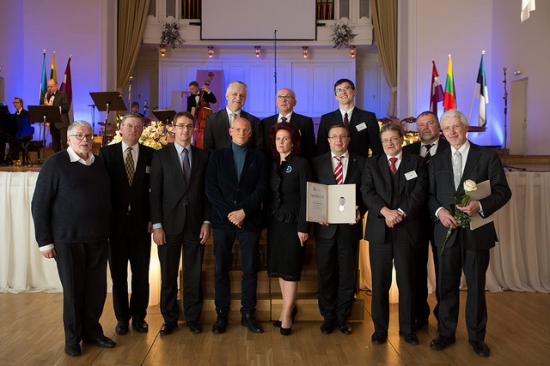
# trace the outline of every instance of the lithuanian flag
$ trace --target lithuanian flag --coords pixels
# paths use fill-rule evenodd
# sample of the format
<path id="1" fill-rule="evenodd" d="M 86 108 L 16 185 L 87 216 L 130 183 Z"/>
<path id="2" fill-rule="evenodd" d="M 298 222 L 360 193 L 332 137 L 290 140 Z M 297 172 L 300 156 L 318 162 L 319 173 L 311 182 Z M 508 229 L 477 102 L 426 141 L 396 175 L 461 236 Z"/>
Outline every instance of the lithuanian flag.
<path id="1" fill-rule="evenodd" d="M 455 92 L 454 79 L 452 65 L 452 59 L 450 53 L 448 56 L 448 66 L 446 84 L 444 96 L 443 105 L 445 111 L 452 109 L 457 109 L 456 96 Z"/>

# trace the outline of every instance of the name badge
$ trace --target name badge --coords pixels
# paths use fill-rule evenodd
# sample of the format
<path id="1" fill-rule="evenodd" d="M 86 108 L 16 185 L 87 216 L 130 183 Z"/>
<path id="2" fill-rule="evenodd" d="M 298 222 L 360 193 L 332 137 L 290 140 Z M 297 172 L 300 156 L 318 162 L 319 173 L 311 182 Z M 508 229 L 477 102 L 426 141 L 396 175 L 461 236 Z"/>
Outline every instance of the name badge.
<path id="1" fill-rule="evenodd" d="M 150 166 L 146 166 L 146 171 L 145 172 L 146 174 L 150 174 L 150 170 L 151 170 Z"/>
<path id="2" fill-rule="evenodd" d="M 356 127 L 357 131 L 361 131 L 367 129 L 367 126 L 365 122 L 363 122 L 359 124 Z"/>
<path id="3" fill-rule="evenodd" d="M 411 171 L 407 173 L 405 173 L 405 177 L 407 180 L 411 180 L 412 179 L 417 178 L 417 174 L 415 170 Z"/>

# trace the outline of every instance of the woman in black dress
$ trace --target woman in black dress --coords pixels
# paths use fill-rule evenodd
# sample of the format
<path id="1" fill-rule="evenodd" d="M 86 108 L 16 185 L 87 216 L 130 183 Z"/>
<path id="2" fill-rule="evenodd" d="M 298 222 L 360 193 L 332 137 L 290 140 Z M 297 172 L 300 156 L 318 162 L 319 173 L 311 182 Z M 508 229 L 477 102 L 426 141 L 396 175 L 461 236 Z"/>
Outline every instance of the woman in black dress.
<path id="1" fill-rule="evenodd" d="M 306 186 L 312 175 L 310 165 L 306 159 L 299 156 L 300 150 L 300 131 L 294 124 L 282 122 L 272 126 L 270 133 L 270 145 L 274 158 L 270 172 L 270 195 L 267 201 L 268 224 L 267 231 L 268 265 L 268 276 L 278 278 L 283 299 L 283 307 L 278 321 L 274 322 L 274 326 L 279 327 L 281 335 L 290 335 L 292 325 L 297 309 L 294 305 L 301 274 L 305 250 L 304 244 L 308 238 L 308 225 L 306 221 Z"/>

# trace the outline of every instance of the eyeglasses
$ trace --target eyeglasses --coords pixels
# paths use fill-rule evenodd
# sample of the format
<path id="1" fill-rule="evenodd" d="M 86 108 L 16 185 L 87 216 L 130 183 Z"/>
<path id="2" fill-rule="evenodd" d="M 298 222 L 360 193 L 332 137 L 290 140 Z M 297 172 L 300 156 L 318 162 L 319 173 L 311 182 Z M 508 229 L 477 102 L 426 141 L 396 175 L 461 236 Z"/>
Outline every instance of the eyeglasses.
<path id="1" fill-rule="evenodd" d="M 338 94 L 344 91 L 348 91 L 348 90 L 352 89 L 351 86 L 346 86 L 341 88 L 335 89 L 335 93 Z"/>
<path id="2" fill-rule="evenodd" d="M 194 125 L 192 124 L 176 124 L 175 127 L 181 129 L 193 129 L 194 127 Z"/>
<path id="3" fill-rule="evenodd" d="M 139 125 L 135 125 L 134 127 L 134 125 L 126 124 L 125 127 L 131 130 L 134 129 L 132 130 L 136 130 L 138 131 L 143 130 L 143 126 Z"/>
<path id="4" fill-rule="evenodd" d="M 333 135 L 328 137 L 330 139 L 338 140 L 342 140 L 350 137 L 346 135 Z"/>
<path id="5" fill-rule="evenodd" d="M 294 97 L 287 95 L 283 96 L 279 95 L 281 96 L 277 96 L 276 99 L 280 101 L 286 101 L 293 100 L 294 98 Z"/>
<path id="6" fill-rule="evenodd" d="M 247 133 L 251 131 L 251 129 L 249 128 L 235 128 L 231 127 L 231 129 L 238 133 L 242 133 L 240 132 Z"/>
<path id="7" fill-rule="evenodd" d="M 389 144 L 390 142 L 393 143 L 397 143 L 399 141 L 400 137 L 392 137 L 390 138 L 384 139 L 381 141 L 383 145 L 384 144 Z"/>
<path id="8" fill-rule="evenodd" d="M 93 138 L 93 134 L 87 134 L 77 133 L 79 134 L 68 135 L 74 137 L 78 140 L 83 140 L 85 137 L 87 140 L 91 140 Z"/>

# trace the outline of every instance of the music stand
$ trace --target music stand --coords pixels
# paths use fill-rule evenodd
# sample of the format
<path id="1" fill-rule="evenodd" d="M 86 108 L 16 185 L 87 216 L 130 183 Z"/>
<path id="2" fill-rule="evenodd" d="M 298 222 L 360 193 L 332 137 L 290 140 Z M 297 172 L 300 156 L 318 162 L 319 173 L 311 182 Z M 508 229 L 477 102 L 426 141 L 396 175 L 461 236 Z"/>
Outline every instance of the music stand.
<path id="1" fill-rule="evenodd" d="M 42 133 L 42 146 L 40 150 L 39 149 L 38 164 L 42 163 L 40 153 L 45 147 L 46 138 L 45 135 L 45 127 L 46 122 L 53 123 L 62 123 L 61 114 L 61 106 L 53 106 L 41 105 L 39 106 L 28 106 L 29 116 L 29 123 L 44 123 Z M 44 161 L 45 159 L 45 150 L 44 152 Z"/>
<path id="2" fill-rule="evenodd" d="M 106 111 L 106 117 L 104 125 L 104 132 L 102 140 L 102 145 L 106 145 L 106 137 L 108 125 L 108 115 L 110 110 L 119 111 L 126 111 L 127 108 L 119 92 L 89 92 L 90 95 L 99 111 Z"/>
<path id="3" fill-rule="evenodd" d="M 167 124 L 171 124 L 174 117 L 176 113 L 175 110 L 153 110 L 152 112 L 155 117 L 160 121 Z"/>

